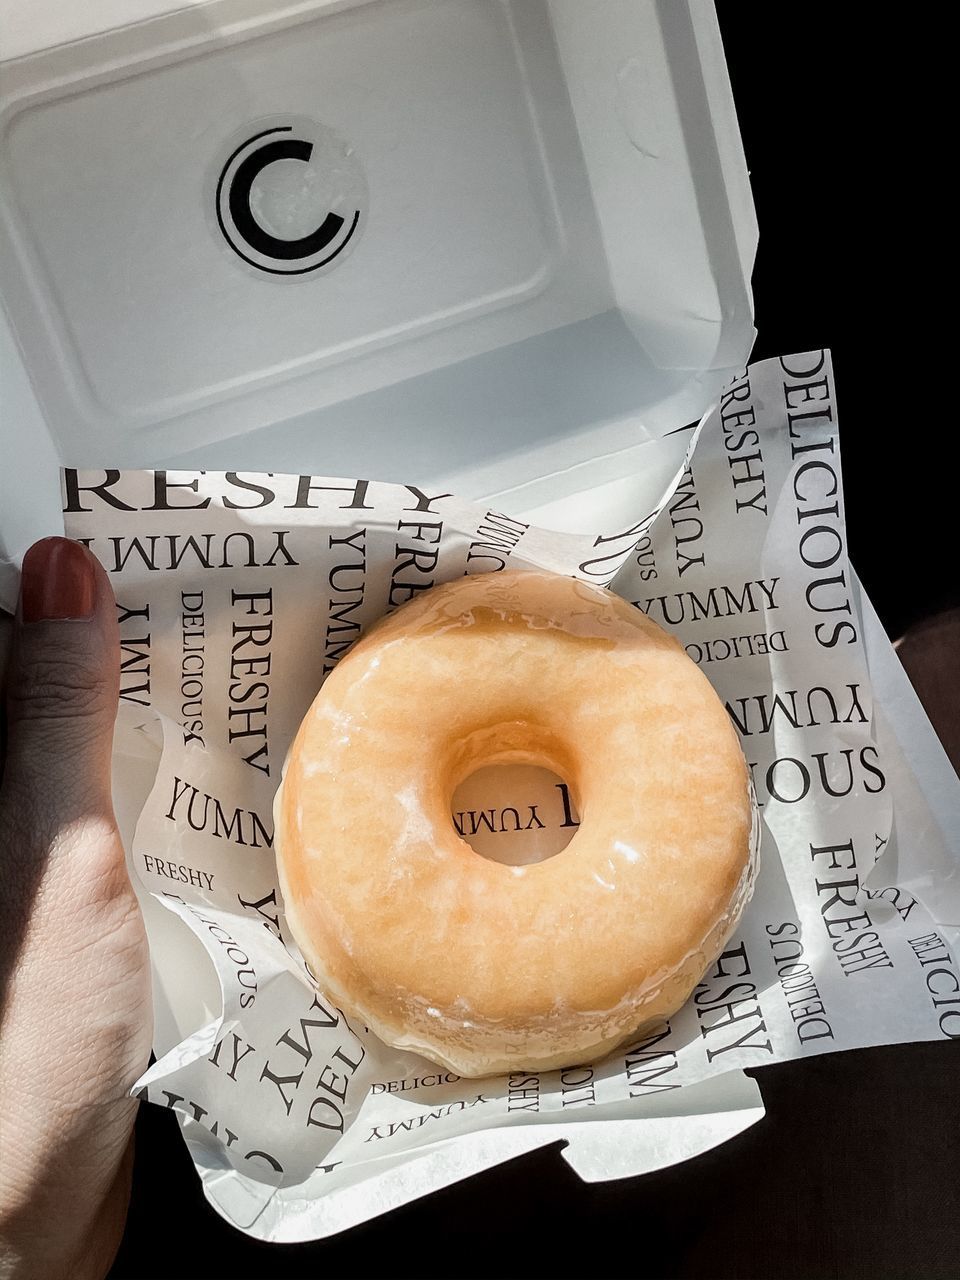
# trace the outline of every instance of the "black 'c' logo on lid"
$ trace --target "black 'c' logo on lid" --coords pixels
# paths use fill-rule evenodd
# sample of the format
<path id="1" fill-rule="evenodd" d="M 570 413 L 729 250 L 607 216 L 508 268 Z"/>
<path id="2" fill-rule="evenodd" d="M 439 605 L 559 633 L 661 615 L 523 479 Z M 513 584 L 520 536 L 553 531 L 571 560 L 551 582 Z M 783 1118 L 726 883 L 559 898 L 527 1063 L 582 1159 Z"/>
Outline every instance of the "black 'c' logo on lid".
<path id="1" fill-rule="evenodd" d="M 353 150 L 327 128 L 298 118 L 294 123 L 277 123 L 259 130 L 234 147 L 219 172 L 216 187 L 216 219 L 221 233 L 234 252 L 253 268 L 274 276 L 301 276 L 330 267 L 355 240 L 366 206 L 366 182 Z"/>

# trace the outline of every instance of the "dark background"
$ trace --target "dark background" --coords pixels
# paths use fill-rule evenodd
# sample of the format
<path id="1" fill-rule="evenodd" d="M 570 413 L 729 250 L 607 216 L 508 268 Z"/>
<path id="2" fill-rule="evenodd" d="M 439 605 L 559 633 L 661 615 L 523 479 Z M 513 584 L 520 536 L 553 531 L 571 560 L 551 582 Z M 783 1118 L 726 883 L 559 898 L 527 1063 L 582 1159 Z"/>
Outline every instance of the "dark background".
<path id="1" fill-rule="evenodd" d="M 207 1207 L 172 1114 L 144 1106 L 138 1123 L 135 1183 L 128 1228 L 111 1280 L 266 1277 L 600 1277 L 921 1277 L 928 1280 L 960 1274 L 960 1077 L 956 1044 L 936 1043 L 837 1054 L 760 1071 L 767 1119 L 719 1149 L 663 1173 L 597 1186 L 583 1185 L 552 1149 L 514 1161 L 324 1243 L 264 1247 L 232 1231 Z M 937 453 L 949 439 L 939 346 L 929 310 L 947 254 L 933 217 L 941 198 L 941 173 L 919 161 L 916 140 L 931 129 L 925 90 L 905 92 L 929 62 L 931 35 L 913 29 L 906 10 L 895 24 L 861 9 L 855 29 L 835 21 L 847 5 L 717 2 L 761 232 L 754 283 L 758 332 L 755 359 L 830 345 L 835 359 L 850 555 L 892 639 L 932 611 L 960 604 L 952 492 Z"/>

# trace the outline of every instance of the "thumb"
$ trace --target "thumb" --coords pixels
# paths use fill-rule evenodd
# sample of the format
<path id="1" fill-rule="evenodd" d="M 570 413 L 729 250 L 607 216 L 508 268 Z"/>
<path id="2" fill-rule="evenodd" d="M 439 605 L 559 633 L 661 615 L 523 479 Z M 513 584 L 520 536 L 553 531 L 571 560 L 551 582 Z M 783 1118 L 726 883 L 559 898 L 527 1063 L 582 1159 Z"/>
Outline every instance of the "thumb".
<path id="1" fill-rule="evenodd" d="M 103 1275 L 109 1263 L 90 1261 L 115 1250 L 128 1191 L 121 1164 L 131 1136 L 137 1104 L 128 1094 L 150 1055 L 149 976 L 145 935 L 112 811 L 109 767 L 120 673 L 115 601 L 105 572 L 82 545 L 51 537 L 32 546 L 24 558 L 6 695 L 8 741 L 0 791 L 0 1093 L 3 1098 L 4 1156 L 0 1181 L 0 1276 L 9 1255 L 16 1275 Z"/>
<path id="2" fill-rule="evenodd" d="M 104 570 L 83 546 L 63 538 L 47 538 L 31 546 L 23 560 L 20 599 L 7 678 L 7 744 L 2 776 L 4 801 L 19 801 L 37 827 L 111 813 L 110 759 L 118 690 L 119 646 L 114 598 Z"/>

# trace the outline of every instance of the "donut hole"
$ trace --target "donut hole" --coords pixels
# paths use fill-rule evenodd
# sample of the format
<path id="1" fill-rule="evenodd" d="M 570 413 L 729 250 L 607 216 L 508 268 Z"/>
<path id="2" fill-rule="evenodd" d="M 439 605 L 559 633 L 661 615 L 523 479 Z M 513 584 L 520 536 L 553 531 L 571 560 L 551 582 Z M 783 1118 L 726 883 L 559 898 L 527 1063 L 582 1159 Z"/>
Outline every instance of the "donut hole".
<path id="1" fill-rule="evenodd" d="M 561 852 L 575 835 L 580 823 L 573 792 L 568 782 L 550 767 L 512 762 L 487 764 L 475 769 L 456 786 L 451 802 L 451 816 L 456 833 L 479 855 L 506 865 L 521 866 L 543 861 Z"/>

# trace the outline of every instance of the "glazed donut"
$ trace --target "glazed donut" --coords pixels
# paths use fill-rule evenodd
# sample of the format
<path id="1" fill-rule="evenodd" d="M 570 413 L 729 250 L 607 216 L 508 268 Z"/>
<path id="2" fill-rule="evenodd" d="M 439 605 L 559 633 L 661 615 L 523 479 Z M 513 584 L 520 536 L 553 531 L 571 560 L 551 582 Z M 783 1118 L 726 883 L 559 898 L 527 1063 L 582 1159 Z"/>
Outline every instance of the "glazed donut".
<path id="1" fill-rule="evenodd" d="M 711 685 L 677 642 L 633 606 L 601 587 L 543 572 L 508 571 L 467 577 L 432 589 L 379 622 L 345 657 L 322 686 L 291 747 L 275 808 L 277 859 L 288 924 L 320 988 L 390 1045 L 413 1051 L 464 1077 L 553 1068 L 594 1060 L 654 1020 L 668 1017 L 683 1004 L 736 925 L 752 886 L 752 802 L 748 773 L 735 731 Z M 519 868 L 488 860 L 459 838 L 450 814 L 456 785 L 484 765 L 506 762 L 542 765 L 567 781 L 582 821 L 570 843 L 552 858 Z"/>

